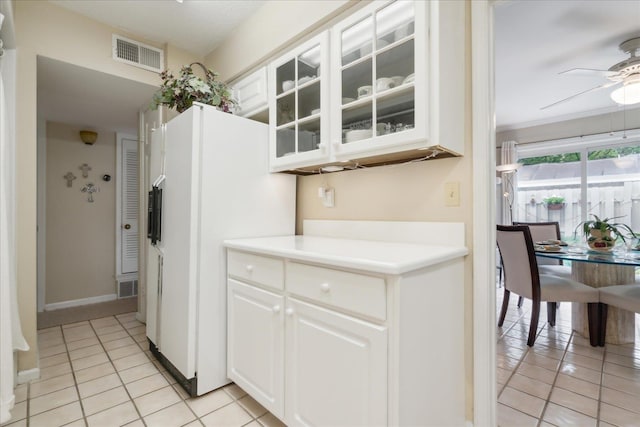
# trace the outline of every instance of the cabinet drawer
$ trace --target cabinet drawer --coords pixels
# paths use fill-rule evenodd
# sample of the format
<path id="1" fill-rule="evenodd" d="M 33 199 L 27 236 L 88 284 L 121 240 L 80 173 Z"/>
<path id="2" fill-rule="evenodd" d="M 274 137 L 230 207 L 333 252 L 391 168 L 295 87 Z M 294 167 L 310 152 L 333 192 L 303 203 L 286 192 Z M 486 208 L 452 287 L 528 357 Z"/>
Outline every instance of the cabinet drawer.
<path id="1" fill-rule="evenodd" d="M 243 280 L 282 290 L 284 287 L 284 269 L 282 260 L 233 250 L 228 250 L 228 275 Z"/>
<path id="2" fill-rule="evenodd" d="M 287 266 L 286 281 L 287 290 L 291 293 L 347 310 L 376 318 L 382 320 L 386 320 L 386 301 L 385 282 L 383 278 L 369 276 L 292 262 Z"/>

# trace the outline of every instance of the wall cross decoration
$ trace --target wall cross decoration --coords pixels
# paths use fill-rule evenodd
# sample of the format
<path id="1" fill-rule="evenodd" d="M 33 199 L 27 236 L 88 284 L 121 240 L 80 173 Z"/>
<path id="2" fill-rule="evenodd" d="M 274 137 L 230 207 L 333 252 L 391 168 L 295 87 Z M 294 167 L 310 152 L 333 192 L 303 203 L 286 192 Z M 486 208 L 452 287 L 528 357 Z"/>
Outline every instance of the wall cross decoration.
<path id="1" fill-rule="evenodd" d="M 72 181 L 76 179 L 76 176 L 70 171 L 62 177 L 67 181 L 67 187 L 72 187 Z"/>
<path id="2" fill-rule="evenodd" d="M 82 170 L 82 176 L 86 178 L 88 177 L 88 171 L 92 170 L 92 169 L 86 162 L 79 167 L 80 170 Z"/>
<path id="3" fill-rule="evenodd" d="M 81 190 L 81 192 L 88 193 L 88 202 L 93 203 L 94 201 L 93 197 L 93 193 L 99 191 L 99 188 L 97 187 L 92 183 L 87 183 Z"/>

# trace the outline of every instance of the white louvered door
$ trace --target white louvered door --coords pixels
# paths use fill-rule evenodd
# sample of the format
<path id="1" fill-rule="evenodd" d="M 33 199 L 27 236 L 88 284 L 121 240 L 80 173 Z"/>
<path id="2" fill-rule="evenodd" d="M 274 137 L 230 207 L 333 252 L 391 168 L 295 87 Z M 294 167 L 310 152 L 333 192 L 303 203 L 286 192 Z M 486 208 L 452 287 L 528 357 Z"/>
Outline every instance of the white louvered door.
<path id="1" fill-rule="evenodd" d="M 122 140 L 121 172 L 122 172 L 120 183 L 121 211 L 120 241 L 121 245 L 120 255 L 121 273 L 124 274 L 138 271 L 138 205 L 139 201 L 138 194 L 138 141 L 124 138 Z"/>

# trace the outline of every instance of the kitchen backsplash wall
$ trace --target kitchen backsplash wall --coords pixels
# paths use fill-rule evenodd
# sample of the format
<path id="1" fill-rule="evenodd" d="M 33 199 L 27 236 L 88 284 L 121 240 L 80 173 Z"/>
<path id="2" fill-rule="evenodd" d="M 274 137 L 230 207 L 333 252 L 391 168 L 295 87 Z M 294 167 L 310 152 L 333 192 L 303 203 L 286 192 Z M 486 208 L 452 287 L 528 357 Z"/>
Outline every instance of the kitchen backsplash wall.
<path id="1" fill-rule="evenodd" d="M 297 214 L 297 233 L 302 233 L 302 220 L 307 219 L 329 219 L 423 221 L 448 221 L 465 222 L 470 221 L 471 199 L 469 184 L 470 157 L 462 157 L 377 167 L 317 175 L 298 177 Z M 461 203 L 459 207 L 446 207 L 444 201 L 444 182 L 461 182 Z M 318 193 L 318 187 L 329 187 L 335 189 L 335 206 L 331 208 L 324 207 Z M 435 241 L 445 237 L 434 236 Z"/>

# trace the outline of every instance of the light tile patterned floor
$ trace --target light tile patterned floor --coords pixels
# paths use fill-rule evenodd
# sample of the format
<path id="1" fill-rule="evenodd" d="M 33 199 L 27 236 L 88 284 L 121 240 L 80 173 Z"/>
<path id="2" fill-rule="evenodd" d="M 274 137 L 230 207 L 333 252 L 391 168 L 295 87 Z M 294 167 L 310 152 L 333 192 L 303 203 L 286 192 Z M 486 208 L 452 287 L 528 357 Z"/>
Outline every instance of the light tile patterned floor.
<path id="1" fill-rule="evenodd" d="M 40 380 L 19 386 L 16 390 L 16 406 L 12 412 L 13 418 L 3 426 L 21 427 L 96 426 L 112 427 L 125 425 L 133 427 L 214 426 L 278 427 L 284 425 L 236 385 L 232 384 L 197 398 L 189 398 L 184 391 L 149 352 L 143 324 L 135 320 L 135 312 L 38 330 L 41 374 Z"/>
<path id="2" fill-rule="evenodd" d="M 571 330 L 571 303 L 561 303 L 557 316 L 555 327 L 549 327 L 546 318 L 546 303 L 542 304 L 537 338 L 533 348 L 526 345 L 530 318 L 531 302 L 526 299 L 522 309 L 516 309 L 517 297 L 512 293 L 505 322 L 502 328 L 498 328 L 497 358 L 498 424 L 503 427 L 520 426 L 597 426 L 601 427 L 618 426 L 640 426 L 640 316 L 636 314 L 636 344 L 614 345 L 608 344 L 604 347 L 591 347 L 588 340 Z M 502 304 L 503 289 L 497 289 L 498 297 L 497 305 L 498 315 Z"/>

